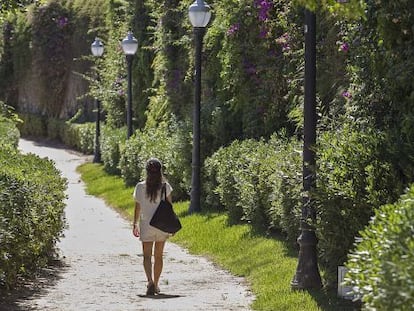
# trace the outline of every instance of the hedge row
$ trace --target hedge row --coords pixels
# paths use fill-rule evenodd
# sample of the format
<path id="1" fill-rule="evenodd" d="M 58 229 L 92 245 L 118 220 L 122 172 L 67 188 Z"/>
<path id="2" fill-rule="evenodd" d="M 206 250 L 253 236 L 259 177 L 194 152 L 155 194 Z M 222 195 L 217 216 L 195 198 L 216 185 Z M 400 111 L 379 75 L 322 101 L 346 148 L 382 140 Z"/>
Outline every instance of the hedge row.
<path id="1" fill-rule="evenodd" d="M 295 241 L 298 235 L 298 226 L 300 218 L 301 186 L 301 162 L 300 143 L 294 139 L 291 140 L 274 135 L 269 142 L 252 140 L 238 141 L 233 142 L 230 146 L 219 149 L 215 154 L 206 160 L 204 174 L 204 191 L 206 205 L 212 207 L 220 206 L 229 213 L 231 220 L 235 222 L 242 220 L 250 222 L 262 230 L 275 230 L 286 233 L 290 241 Z"/>
<path id="2" fill-rule="evenodd" d="M 126 141 L 126 128 L 119 128 L 115 129 L 103 124 L 100 139 L 101 158 L 106 171 L 111 174 L 121 175 L 127 185 L 134 185 L 145 176 L 144 168 L 146 160 L 151 157 L 157 157 L 163 162 L 165 174 L 174 189 L 174 199 L 184 200 L 188 198 L 191 170 L 191 152 L 190 137 L 186 124 L 177 122 L 173 117 L 169 122 L 162 122 L 155 128 L 150 128 L 142 131 L 137 130 L 131 138 Z M 22 114 L 23 122 L 20 128 L 23 136 L 30 135 L 58 140 L 72 148 L 87 154 L 92 154 L 94 150 L 95 138 L 95 123 L 88 123 L 78 124 L 55 119 L 46 119 L 38 116 L 27 114 Z"/>
<path id="3" fill-rule="evenodd" d="M 89 154 L 93 153 L 94 148 L 95 130 L 95 123 L 90 123 L 76 124 L 69 121 L 66 122 L 59 119 L 49 118 L 42 117 L 38 115 L 20 113 L 19 115 L 23 121 L 19 126 L 19 130 L 23 136 L 42 137 L 63 142 L 64 144 L 84 153 Z"/>
<path id="4" fill-rule="evenodd" d="M 328 285 L 335 285 L 337 266 L 344 264 L 347 254 L 352 248 L 355 237 L 367 224 L 375 209 L 383 204 L 395 201 L 403 190 L 403 186 L 394 167 L 386 161 L 386 138 L 373 130 L 353 128 L 345 125 L 340 131 L 333 131 L 320 134 L 317 155 L 317 186 L 313 194 L 318 214 L 316 229 L 319 240 L 318 244 L 320 263 L 324 270 Z M 228 211 L 234 221 L 248 221 L 266 230 L 277 230 L 286 234 L 288 240 L 293 244 L 298 236 L 302 201 L 302 170 L 301 143 L 295 139 L 290 140 L 273 136 L 268 142 L 252 140 L 236 141 L 229 146 L 221 149 L 205 161 L 205 187 L 206 203 L 212 206 L 219 206 Z"/>
<path id="5" fill-rule="evenodd" d="M 15 147 L 18 141 L 13 140 L 12 144 L 6 143 L 9 137 L 0 132 L 0 269 L 0 286 L 11 287 L 16 283 L 19 276 L 25 276 L 34 272 L 40 267 L 45 265 L 53 254 L 55 243 L 59 238 L 65 224 L 63 215 L 66 184 L 66 180 L 61 177 L 60 173 L 55 167 L 52 161 L 40 158 L 32 154 L 26 155 L 20 154 Z M 11 133 L 18 132 L 13 122 L 4 122 L 0 121 L 0 128 L 7 124 Z"/>

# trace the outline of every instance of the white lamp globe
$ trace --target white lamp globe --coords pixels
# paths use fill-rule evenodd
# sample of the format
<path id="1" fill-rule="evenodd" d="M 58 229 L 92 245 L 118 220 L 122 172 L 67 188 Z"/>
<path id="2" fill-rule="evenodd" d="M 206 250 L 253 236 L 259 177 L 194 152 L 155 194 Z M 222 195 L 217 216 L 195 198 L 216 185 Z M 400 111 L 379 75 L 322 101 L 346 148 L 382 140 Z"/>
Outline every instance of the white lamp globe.
<path id="1" fill-rule="evenodd" d="M 104 51 L 104 46 L 100 39 L 99 38 L 95 38 L 95 40 L 91 45 L 91 51 L 94 56 L 98 57 L 102 56 L 102 55 Z"/>
<path id="2" fill-rule="evenodd" d="M 125 55 L 134 55 L 136 52 L 138 48 L 138 42 L 134 37 L 131 31 L 128 31 L 127 35 L 122 41 L 122 48 L 124 52 Z"/>
<path id="3" fill-rule="evenodd" d="M 203 0 L 195 0 L 193 4 L 189 6 L 189 18 L 191 23 L 193 27 L 197 27 L 202 28 L 206 27 L 210 20 L 211 16 L 211 9 L 209 5 Z"/>

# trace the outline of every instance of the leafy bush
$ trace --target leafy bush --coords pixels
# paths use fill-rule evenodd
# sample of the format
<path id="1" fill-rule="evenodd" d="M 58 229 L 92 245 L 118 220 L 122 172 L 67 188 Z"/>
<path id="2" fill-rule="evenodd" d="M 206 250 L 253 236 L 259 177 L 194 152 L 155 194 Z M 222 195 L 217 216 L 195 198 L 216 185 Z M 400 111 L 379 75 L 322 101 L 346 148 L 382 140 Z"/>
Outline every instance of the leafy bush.
<path id="1" fill-rule="evenodd" d="M 27 137 L 46 137 L 47 133 L 47 129 L 46 124 L 43 117 L 42 117 L 38 115 L 26 113 L 19 113 L 19 116 L 23 121 L 18 127 L 22 136 Z"/>
<path id="2" fill-rule="evenodd" d="M 40 158 L 32 154 L 26 155 L 19 154 L 17 150 L 3 147 L 0 151 L 0 275 L 0 284 L 11 288 L 16 282 L 18 276 L 31 274 L 39 267 L 47 263 L 53 251 L 55 243 L 59 238 L 64 226 L 64 205 L 66 182 L 60 175 L 59 171 L 55 168 L 52 161 Z"/>
<path id="3" fill-rule="evenodd" d="M 356 248 L 350 254 L 346 265 L 349 270 L 346 276 L 346 283 L 351 286 L 356 295 L 360 297 L 365 304 L 365 310 L 411 310 L 414 305 L 414 231 L 413 227 L 414 219 L 414 185 L 410 189 L 396 204 L 387 204 L 378 209 L 367 227 L 361 232 L 356 244 Z"/>
<path id="4" fill-rule="evenodd" d="M 318 157 L 318 172 L 316 193 L 318 217 L 317 232 L 318 233 L 321 264 L 326 268 L 328 281 L 335 281 L 337 266 L 343 264 L 358 232 L 365 227 L 377 206 L 395 201 L 402 192 L 402 185 L 394 168 L 384 160 L 387 151 L 384 144 L 384 136 L 373 130 L 344 125 L 341 130 L 323 133 L 319 138 Z"/>
<path id="5" fill-rule="evenodd" d="M 103 134 L 101 138 L 101 156 L 105 171 L 111 174 L 115 174 L 120 175 L 121 173 L 119 166 L 121 157 L 121 146 L 125 145 L 126 135 L 126 127 L 116 129 L 109 126 L 104 126 L 102 132 Z"/>
<path id="6" fill-rule="evenodd" d="M 206 181 L 203 185 L 206 196 L 205 202 L 207 206 L 211 206 L 216 207 L 217 201 L 229 214 L 229 216 L 232 221 L 238 221 L 242 219 L 243 215 L 243 207 L 238 204 L 240 196 L 240 189 L 238 189 L 237 181 L 234 173 L 242 164 L 244 152 L 248 154 L 254 151 L 258 143 L 253 140 L 248 140 L 242 147 L 242 142 L 234 141 L 230 146 L 221 148 L 212 155 L 211 157 L 206 159 L 204 166 L 205 177 Z"/>
<path id="7" fill-rule="evenodd" d="M 228 211 L 231 221 L 236 222 L 241 220 L 251 222 L 258 228 L 276 230 L 287 233 L 288 239 L 294 241 L 298 235 L 301 195 L 301 155 L 298 151 L 299 142 L 278 137 L 274 135 L 269 142 L 252 140 L 238 141 L 233 142 L 230 146 L 221 148 L 205 161 L 204 172 L 205 176 L 204 189 L 206 206 L 213 207 L 221 207 Z"/>
<path id="8" fill-rule="evenodd" d="M 79 124 L 73 123 L 55 118 L 50 118 L 46 119 L 40 116 L 32 114 L 20 114 L 23 121 L 19 127 L 23 136 L 35 137 L 40 138 L 45 138 L 53 140 L 57 140 L 63 143 L 67 146 L 86 154 L 92 154 L 94 150 L 95 134 L 95 123 L 92 122 Z"/>
<path id="9" fill-rule="evenodd" d="M 0 146 L 4 146 L 8 145 L 17 148 L 20 135 L 20 133 L 16 126 L 20 121 L 17 116 L 13 111 L 12 108 L 6 105 L 0 101 Z"/>
<path id="10" fill-rule="evenodd" d="M 270 141 L 271 148 L 274 150 L 274 157 L 269 157 L 267 161 L 263 164 L 263 170 L 268 172 L 264 176 L 269 176 L 268 183 L 271 188 L 267 190 L 271 195 L 271 204 L 268 212 L 270 220 L 270 226 L 283 232 L 286 232 L 288 240 L 296 246 L 296 241 L 299 234 L 299 227 L 301 214 L 302 202 L 302 143 L 294 138 L 290 139 L 280 138 L 273 136 Z M 265 177 L 264 182 L 267 182 Z"/>
<path id="11" fill-rule="evenodd" d="M 137 131 L 131 138 L 126 141 L 125 146 L 121 153 L 120 167 L 121 173 L 127 185 L 134 185 L 145 177 L 145 163 L 151 157 L 156 157 L 160 159 L 163 164 L 164 174 L 174 188 L 174 199 L 183 199 L 188 197 L 188 193 L 190 169 L 190 165 L 187 158 L 183 156 L 188 147 L 188 141 L 182 138 L 187 137 L 181 130 L 179 125 L 171 121 L 170 125 L 164 122 L 160 123 L 157 128 L 149 128 L 144 131 Z"/>

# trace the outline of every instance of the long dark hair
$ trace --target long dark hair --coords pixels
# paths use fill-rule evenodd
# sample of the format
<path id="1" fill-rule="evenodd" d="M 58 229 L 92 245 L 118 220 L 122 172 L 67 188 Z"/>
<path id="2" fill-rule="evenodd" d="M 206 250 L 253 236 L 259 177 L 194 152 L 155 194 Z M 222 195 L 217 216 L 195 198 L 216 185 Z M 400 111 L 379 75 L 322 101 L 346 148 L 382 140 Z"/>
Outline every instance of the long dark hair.
<path id="1" fill-rule="evenodd" d="M 164 178 L 163 177 L 162 169 L 162 165 L 161 161 L 155 158 L 151 158 L 147 161 L 146 166 L 146 194 L 148 198 L 149 198 L 151 202 L 155 202 L 158 194 L 158 190 L 161 189 Z"/>

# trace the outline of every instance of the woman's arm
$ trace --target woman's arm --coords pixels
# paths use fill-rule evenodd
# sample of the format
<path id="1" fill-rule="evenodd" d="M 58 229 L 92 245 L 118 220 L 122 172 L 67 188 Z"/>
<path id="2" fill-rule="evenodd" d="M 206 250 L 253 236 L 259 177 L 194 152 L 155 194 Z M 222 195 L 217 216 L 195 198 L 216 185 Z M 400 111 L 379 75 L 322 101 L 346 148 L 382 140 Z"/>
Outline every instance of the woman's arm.
<path id="1" fill-rule="evenodd" d="M 140 236 L 139 227 L 137 224 L 139 220 L 140 214 L 140 204 L 137 202 L 135 202 L 134 216 L 133 227 L 133 235 L 137 237 L 139 237 Z"/>

